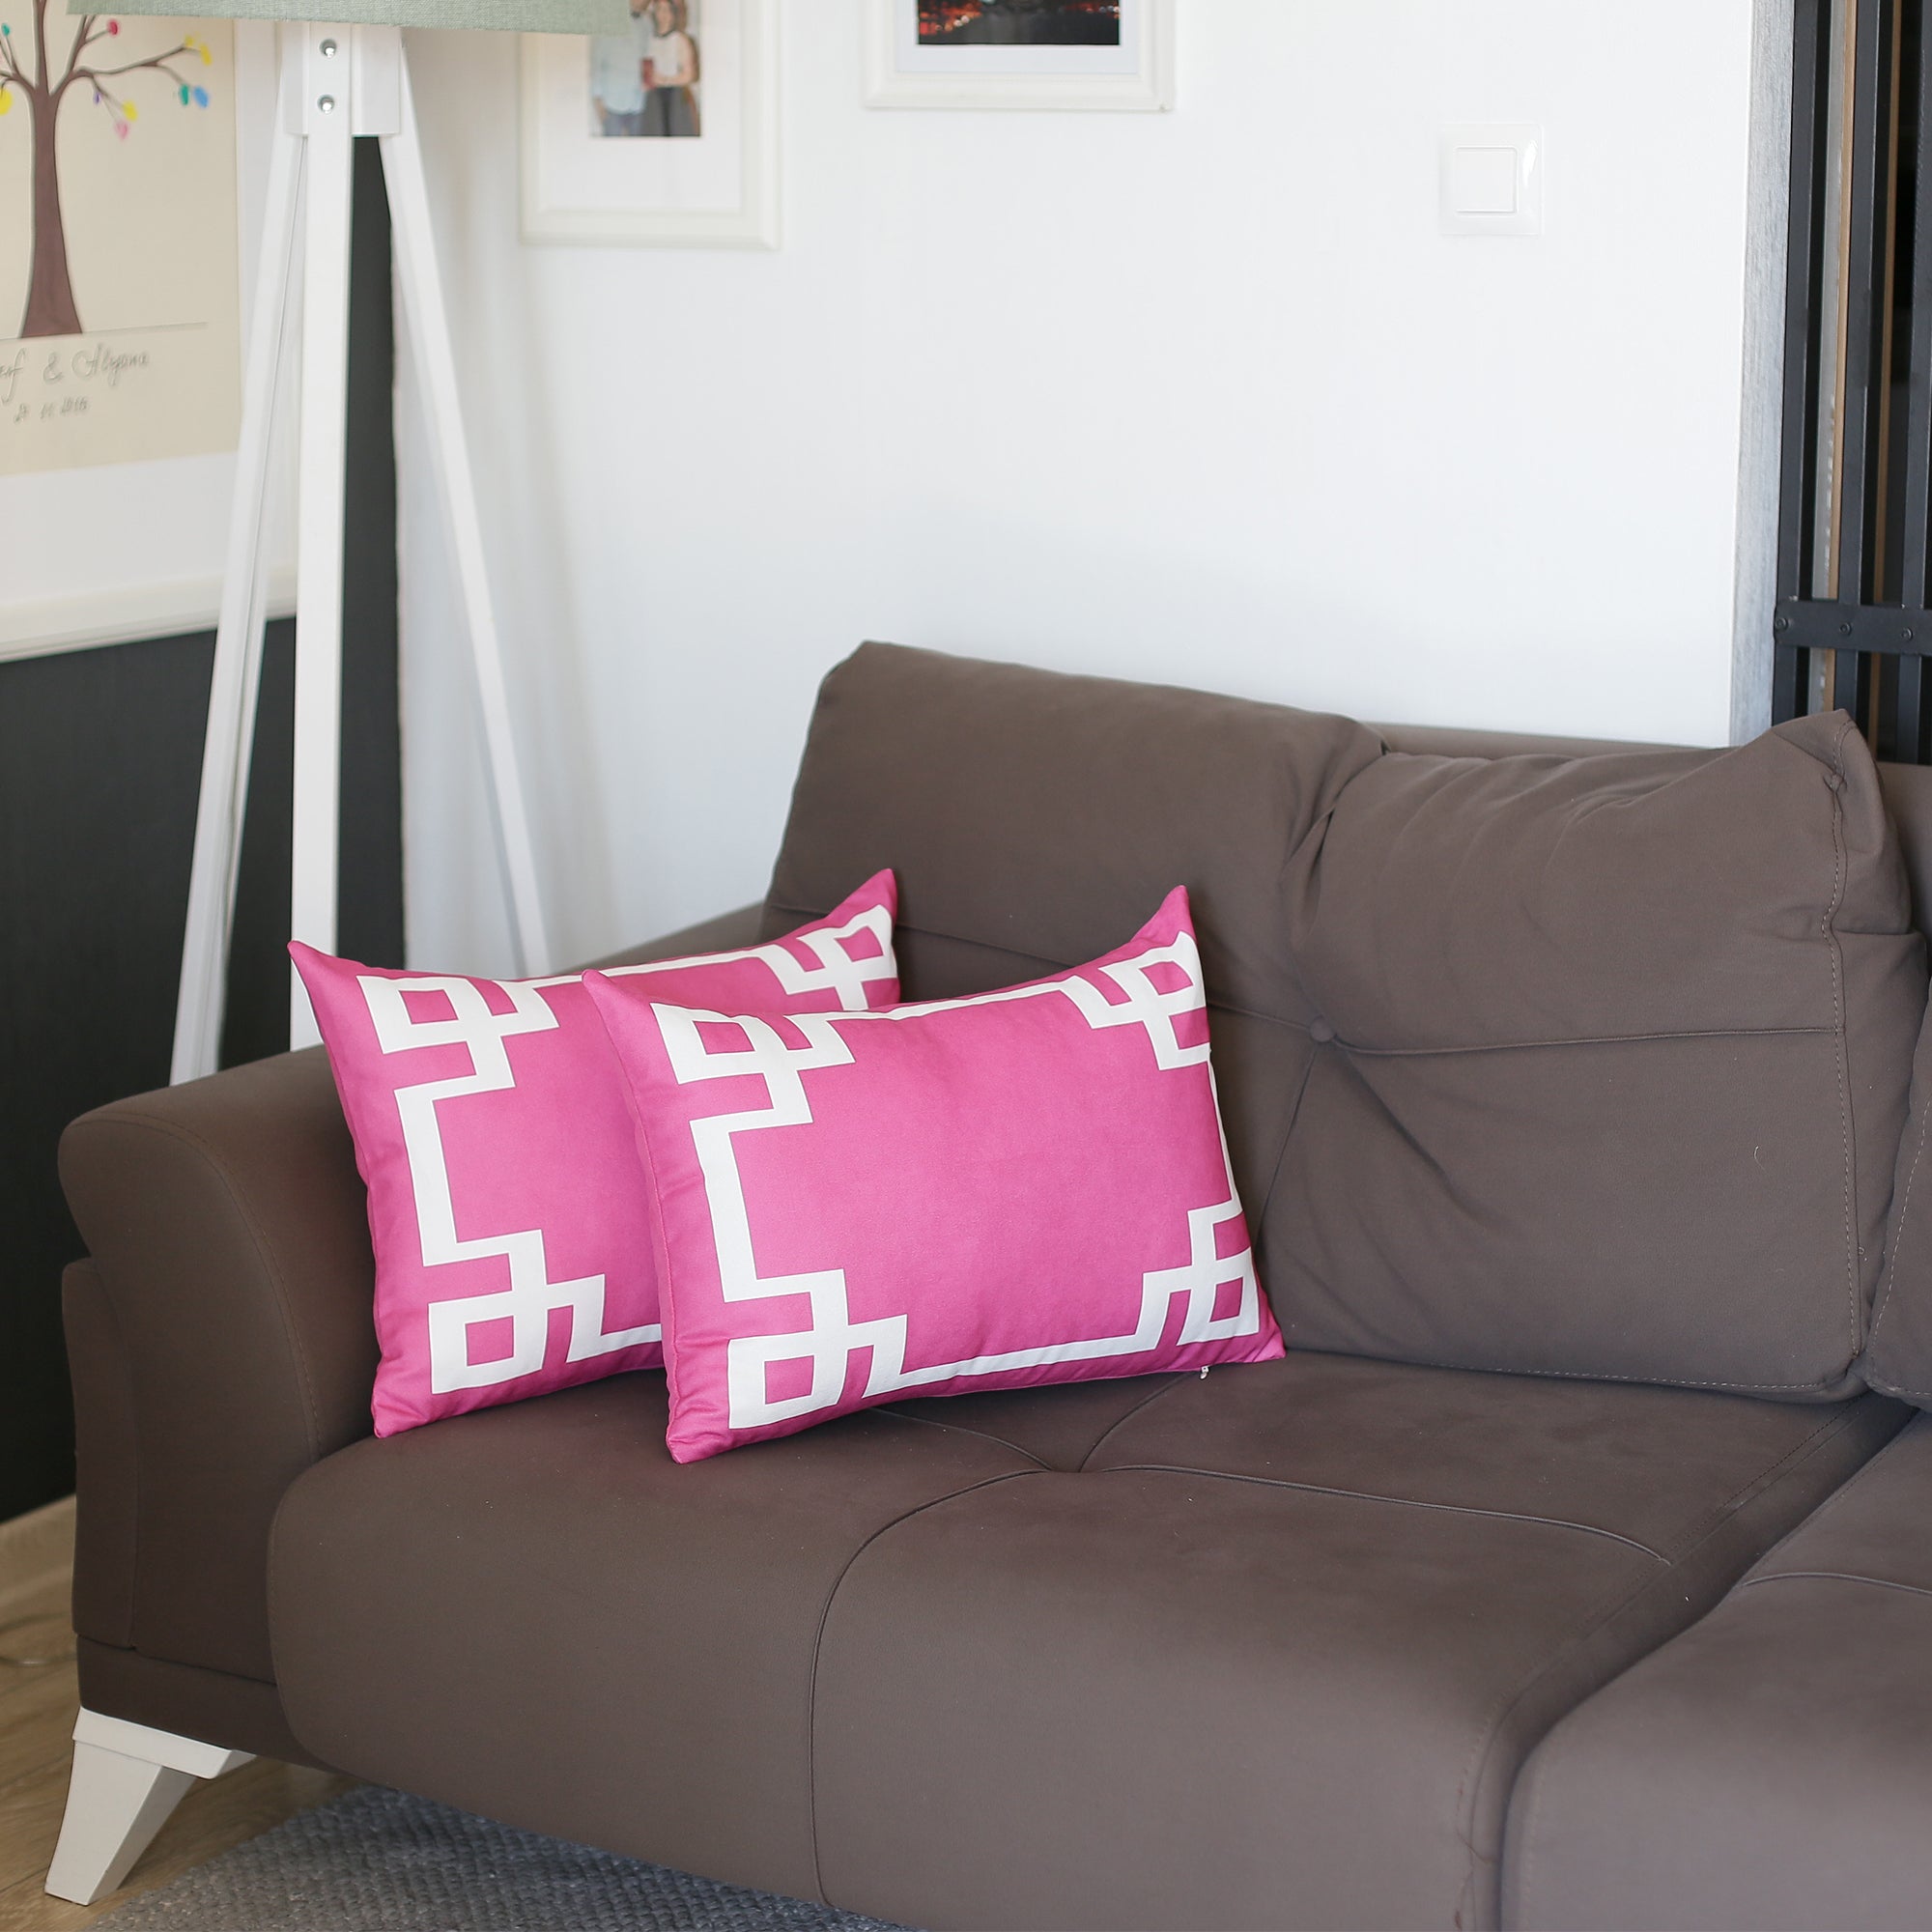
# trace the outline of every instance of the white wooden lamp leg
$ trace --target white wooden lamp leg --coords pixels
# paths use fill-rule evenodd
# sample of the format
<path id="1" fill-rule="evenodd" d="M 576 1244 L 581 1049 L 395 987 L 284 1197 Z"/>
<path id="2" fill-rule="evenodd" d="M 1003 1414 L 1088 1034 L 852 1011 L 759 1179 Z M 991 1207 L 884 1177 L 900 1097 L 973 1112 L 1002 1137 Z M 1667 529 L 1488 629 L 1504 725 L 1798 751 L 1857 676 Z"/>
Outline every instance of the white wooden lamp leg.
<path id="1" fill-rule="evenodd" d="M 306 140 L 302 346 L 299 420 L 291 920 L 293 936 L 327 952 L 336 950 L 344 531 L 350 261 L 355 118 L 354 30 L 309 23 L 291 30 L 305 39 L 300 114 Z M 291 969 L 291 1048 L 314 1045 L 321 1039 L 301 980 Z"/>
<path id="2" fill-rule="evenodd" d="M 262 653 L 265 613 L 264 517 L 279 375 L 287 349 L 290 273 L 302 156 L 301 137 L 290 124 L 291 79 L 285 74 L 271 153 L 262 250 L 250 318 L 242 421 L 221 608 L 216 638 L 171 1068 L 171 1085 L 212 1074 L 217 1067 L 222 1002 Z"/>
<path id="3" fill-rule="evenodd" d="M 51 1895 L 79 1904 L 91 1904 L 119 1887 L 184 1795 L 197 1782 L 249 1762 L 249 1755 L 82 1709 L 75 1727 L 72 1774 L 61 1833 L 43 1889 Z"/>
<path id="4" fill-rule="evenodd" d="M 545 924 L 533 841 L 515 750 L 507 684 L 487 575 L 485 549 L 459 400 L 453 351 L 436 252 L 421 148 L 406 54 L 397 47 L 398 127 L 380 142 L 391 213 L 395 267 L 403 313 L 423 395 L 436 493 L 456 569 L 469 636 L 496 811 L 498 846 L 509 887 L 518 973 L 550 972 L 555 963 Z"/>

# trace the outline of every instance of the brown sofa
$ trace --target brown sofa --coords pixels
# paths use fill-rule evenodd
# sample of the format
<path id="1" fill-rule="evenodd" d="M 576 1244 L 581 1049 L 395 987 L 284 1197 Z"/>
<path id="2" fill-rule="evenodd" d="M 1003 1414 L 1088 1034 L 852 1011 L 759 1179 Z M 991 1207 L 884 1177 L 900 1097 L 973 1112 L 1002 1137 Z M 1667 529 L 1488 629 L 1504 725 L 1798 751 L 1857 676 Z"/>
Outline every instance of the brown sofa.
<path id="1" fill-rule="evenodd" d="M 730 1880 L 929 1927 L 1932 1926 L 1932 1426 L 1896 1396 L 1932 1388 L 1932 1264 L 1894 1238 L 1923 1133 L 1907 1096 L 1927 976 L 1911 904 L 1932 906 L 1932 773 L 1873 767 L 1842 717 L 1810 719 L 1722 755 L 1369 726 L 1239 700 L 867 646 L 826 680 L 768 900 L 625 957 L 668 956 L 786 930 L 888 864 L 902 880 L 901 966 L 912 998 L 976 991 L 1084 960 L 1121 942 L 1178 880 L 1194 895 L 1234 1165 L 1290 1355 L 1278 1364 L 899 1405 L 684 1468 L 666 1456 L 663 1378 L 640 1374 L 373 1440 L 371 1263 L 359 1179 L 323 1056 L 300 1053 L 99 1110 L 69 1130 L 62 1172 L 91 1253 L 65 1285 L 80 1432 L 80 1769 L 55 1889 L 112 1883 L 172 1787 L 248 1751 L 331 1766 L 522 1825 Z M 140 1820 L 95 1795 L 129 1764 L 158 1768 Z"/>

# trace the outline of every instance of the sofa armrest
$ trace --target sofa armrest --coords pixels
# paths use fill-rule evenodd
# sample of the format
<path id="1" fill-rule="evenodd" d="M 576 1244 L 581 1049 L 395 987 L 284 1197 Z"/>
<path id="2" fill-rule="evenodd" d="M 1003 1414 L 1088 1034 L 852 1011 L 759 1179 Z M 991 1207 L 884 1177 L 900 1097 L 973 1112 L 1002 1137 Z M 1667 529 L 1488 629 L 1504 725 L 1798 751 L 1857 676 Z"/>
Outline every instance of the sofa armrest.
<path id="1" fill-rule="evenodd" d="M 267 1548 L 273 1516 L 288 1486 L 311 1464 L 370 1432 L 370 1399 L 378 1354 L 372 1318 L 373 1265 L 363 1187 L 325 1054 L 310 1048 L 112 1104 L 74 1121 L 61 1142 L 61 1176 L 93 1264 L 69 1290 L 78 1430 L 86 1442 L 118 1445 L 90 1459 L 81 1480 L 75 1622 L 81 1635 L 156 1659 L 273 1682 L 266 1600 Z M 625 954 L 636 961 L 755 943 L 760 909 L 753 906 Z"/>
<path id="2" fill-rule="evenodd" d="M 124 1614 L 79 1634 L 168 1660 L 271 1681 L 266 1615 L 265 1555 L 271 1516 L 289 1483 L 315 1461 L 367 1433 L 377 1351 L 371 1314 L 373 1274 L 364 1192 L 325 1054 L 311 1048 L 107 1106 L 73 1122 L 61 1142 L 61 1175 L 123 1356 L 134 1451 L 126 1478 L 134 1484 L 132 1598 Z M 107 1610 L 81 1555 L 76 1579 L 76 1610 L 93 1620 Z M 76 1406 L 101 1402 L 112 1380 L 76 1362 Z M 128 1500 L 81 1494 L 79 1509 L 126 1514 Z M 104 1424 L 82 1414 L 83 1435 Z"/>

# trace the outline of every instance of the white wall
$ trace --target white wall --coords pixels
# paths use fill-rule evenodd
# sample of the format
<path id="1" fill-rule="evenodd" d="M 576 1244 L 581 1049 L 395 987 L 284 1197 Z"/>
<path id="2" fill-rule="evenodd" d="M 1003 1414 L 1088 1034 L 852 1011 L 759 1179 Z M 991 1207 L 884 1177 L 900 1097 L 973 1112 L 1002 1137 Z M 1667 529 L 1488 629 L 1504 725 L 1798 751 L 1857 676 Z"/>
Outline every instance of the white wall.
<path id="1" fill-rule="evenodd" d="M 1382 718 L 1719 742 L 1729 728 L 1751 51 L 1750 0 L 1179 0 L 1179 109 L 1169 116 L 868 112 L 859 104 L 859 0 L 783 0 L 785 247 L 776 255 L 522 247 L 516 238 L 514 45 L 499 36 L 436 37 L 413 43 L 465 386 L 559 951 L 574 957 L 759 895 L 774 852 L 815 683 L 863 637 L 1190 684 Z M 404 429 L 411 948 L 421 963 L 500 965 L 507 959 L 443 574 Z M 1534 242 L 1447 240 L 1436 232 L 1436 133 L 1444 121 L 1541 120 L 1548 150 L 1547 234 Z"/>

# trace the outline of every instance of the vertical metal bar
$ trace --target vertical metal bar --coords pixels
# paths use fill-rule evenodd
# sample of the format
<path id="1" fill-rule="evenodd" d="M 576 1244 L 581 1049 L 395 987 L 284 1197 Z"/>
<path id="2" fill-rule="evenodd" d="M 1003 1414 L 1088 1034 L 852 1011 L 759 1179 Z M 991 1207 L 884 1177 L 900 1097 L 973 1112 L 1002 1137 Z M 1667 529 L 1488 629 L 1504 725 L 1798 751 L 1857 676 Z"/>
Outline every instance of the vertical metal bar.
<path id="1" fill-rule="evenodd" d="M 1812 594 L 1809 561 L 1815 553 L 1820 310 L 1822 284 L 1826 117 L 1823 99 L 1830 72 L 1831 0 L 1795 0 L 1787 270 L 1784 338 L 1781 467 L 1777 557 L 1777 595 L 1788 599 Z M 1774 666 L 1773 719 L 1777 723 L 1802 714 L 1804 709 L 1809 652 L 1776 643 Z"/>
<path id="2" fill-rule="evenodd" d="M 1853 0 L 1857 8 L 1850 150 L 1850 250 L 1845 269 L 1848 291 L 1841 462 L 1834 494 L 1835 592 L 1840 603 L 1859 605 L 1877 589 L 1871 581 L 1873 512 L 1878 498 L 1874 397 L 1878 390 L 1879 269 L 1889 208 L 1885 171 L 1889 96 L 1885 74 L 1892 0 Z M 1836 651 L 1833 701 L 1862 723 L 1868 714 L 1869 679 L 1857 652 Z"/>
<path id="3" fill-rule="evenodd" d="M 1922 608 L 1928 603 L 1928 569 L 1932 569 L 1932 186 L 1923 160 L 1928 136 L 1932 136 L 1932 37 L 1922 4 L 1918 18 L 1915 139 L 1909 158 L 1914 177 L 1906 417 L 1903 458 L 1903 529 L 1900 594 L 1902 603 Z M 1918 762 L 1924 754 L 1925 715 L 1922 663 L 1917 654 L 1901 656 L 1898 667 L 1895 755 L 1906 762 Z M 1932 639 L 1914 639 L 1922 648 Z"/>
<path id="4" fill-rule="evenodd" d="M 1832 658 L 1837 667 L 1837 682 L 1831 700 L 1834 710 L 1851 712 L 1862 735 L 1872 713 L 1872 661 L 1861 651 L 1833 651 Z"/>
<path id="5" fill-rule="evenodd" d="M 1897 660 L 1896 729 L 1891 755 L 1900 762 L 1918 763 L 1924 759 L 1924 687 L 1922 673 L 1922 658 L 1908 653 Z"/>
<path id="6" fill-rule="evenodd" d="M 1870 655 L 1856 650 L 1836 653 L 1839 668 L 1836 704 L 1847 711 L 1857 723 L 1861 733 L 1869 737 L 1869 722 L 1872 717 L 1876 695 L 1875 661 Z M 1844 670 L 1848 665 L 1850 668 L 1849 678 Z"/>
<path id="7" fill-rule="evenodd" d="M 1809 650 L 1779 642 L 1774 645 L 1772 714 L 1774 723 L 1783 723 L 1804 715 L 1809 671 Z"/>
<path id="8" fill-rule="evenodd" d="M 1900 733 L 1898 706 L 1899 677 L 1899 659 L 1894 655 L 1873 653 L 1867 659 L 1873 683 L 1872 729 L 1867 734 L 1875 758 L 1896 760 Z"/>
<path id="9" fill-rule="evenodd" d="M 1844 710 L 1857 720 L 1861 718 L 1862 679 L 1863 661 L 1860 653 L 1852 650 L 1835 650 L 1831 654 L 1832 685 L 1828 702 L 1831 709 Z"/>
<path id="10" fill-rule="evenodd" d="M 1892 0 L 1881 84 L 1885 119 L 1875 200 L 1877 264 L 1874 325 L 1875 357 L 1871 374 L 1869 418 L 1873 424 L 1876 451 L 1871 469 L 1875 482 L 1872 509 L 1868 588 L 1875 602 L 1896 601 L 1897 546 L 1892 537 L 1892 522 L 1898 499 L 1894 321 L 1902 253 L 1907 240 L 1900 225 L 1900 141 L 1903 99 L 1904 21 L 1914 0 Z"/>
<path id="11" fill-rule="evenodd" d="M 1823 573 L 1817 595 L 1834 600 L 1839 594 L 1837 487 L 1842 469 L 1850 311 L 1854 95 L 1859 0 L 1832 0 L 1831 67 L 1825 92 L 1827 110 L 1826 256 L 1823 268 L 1824 301 L 1818 324 L 1821 385 L 1817 554 L 1813 560 L 1814 586 Z M 1836 660 L 1822 650 L 1814 656 L 1814 706 L 1831 703 Z"/>

